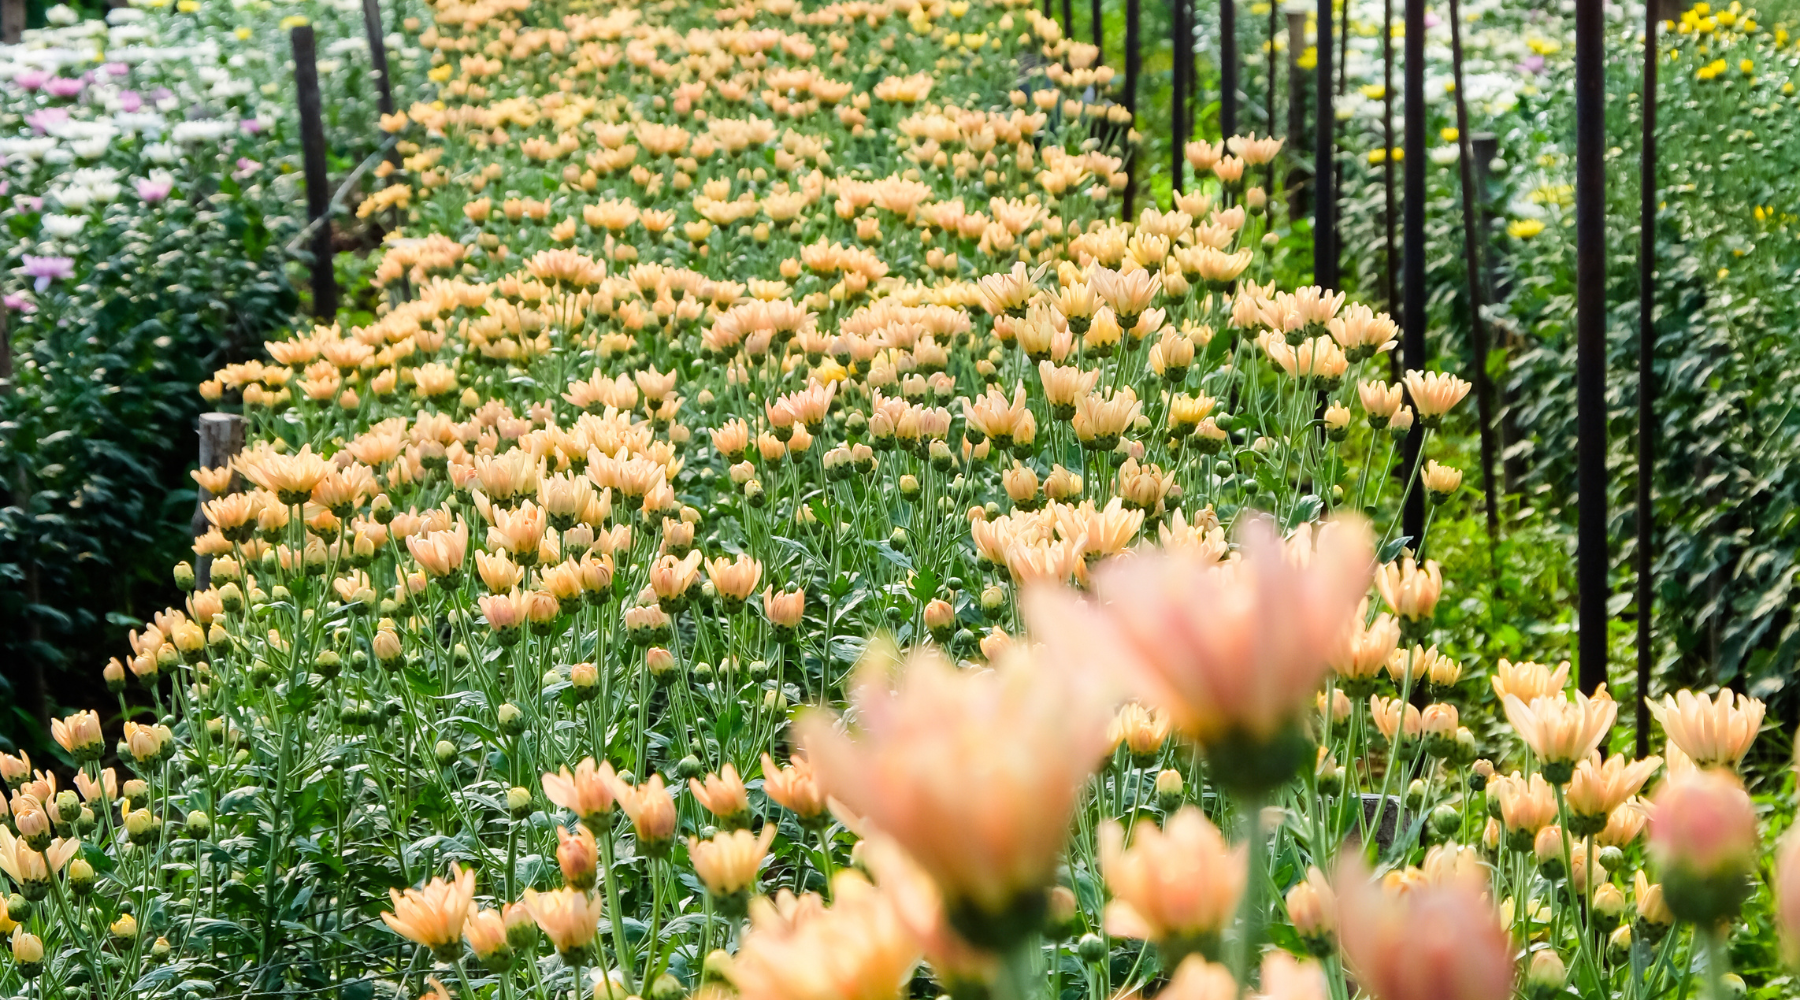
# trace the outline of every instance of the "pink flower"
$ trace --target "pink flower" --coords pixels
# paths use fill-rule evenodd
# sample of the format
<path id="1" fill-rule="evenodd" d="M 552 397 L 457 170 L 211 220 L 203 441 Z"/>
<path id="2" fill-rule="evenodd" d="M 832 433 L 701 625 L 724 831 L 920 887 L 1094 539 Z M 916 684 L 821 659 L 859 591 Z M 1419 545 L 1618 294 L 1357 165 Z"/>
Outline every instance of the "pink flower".
<path id="1" fill-rule="evenodd" d="M 1725 919 L 1735 914 L 1750 889 L 1750 878 L 1756 869 L 1759 843 L 1754 805 L 1733 772 L 1697 769 L 1676 774 L 1657 791 L 1651 803 L 1650 855 L 1661 871 L 1665 900 L 1676 917 L 1700 923 Z"/>
<path id="2" fill-rule="evenodd" d="M 51 96 L 61 98 L 72 98 L 80 94 L 85 86 L 83 79 L 56 77 L 47 81 L 44 88 Z"/>
<path id="3" fill-rule="evenodd" d="M 36 306 L 24 292 L 6 294 L 3 299 L 4 308 L 29 314 L 36 311 Z"/>
<path id="4" fill-rule="evenodd" d="M 1374 884 L 1359 863 L 1342 866 L 1336 880 L 1339 899 L 1339 938 L 1344 955 L 1358 983 L 1378 1000 L 1506 1000 L 1511 996 L 1515 972 L 1511 943 L 1478 877 L 1458 876 L 1408 886 L 1403 891 Z"/>
<path id="5" fill-rule="evenodd" d="M 240 120 L 240 129 L 247 134 L 254 135 L 260 133 L 263 127 L 257 118 L 246 118 Z"/>
<path id="6" fill-rule="evenodd" d="M 154 204 L 167 198 L 172 191 L 173 181 L 172 177 L 165 175 L 158 177 L 152 177 L 140 178 L 135 181 L 136 192 L 143 202 Z"/>
<path id="7" fill-rule="evenodd" d="M 247 158 L 239 158 L 237 162 L 233 177 L 240 180 L 249 176 L 260 170 L 262 165 L 258 162 Z"/>
<path id="8" fill-rule="evenodd" d="M 26 212 L 37 212 L 42 210 L 43 198 L 39 196 L 21 195 L 16 199 L 15 203 L 19 211 Z"/>
<path id="9" fill-rule="evenodd" d="M 979 947 L 1009 945 L 1023 918 L 1044 904 L 1084 782 L 1105 750 L 1110 700 L 1091 690 L 1090 676 L 1055 663 L 1023 663 L 1024 652 L 993 670 L 959 670 L 934 652 L 918 651 L 893 670 L 876 653 L 860 667 L 851 697 L 856 730 L 847 734 L 831 717 L 815 712 L 798 720 L 799 739 L 825 790 L 902 846 L 938 884 L 955 928 Z"/>
<path id="10" fill-rule="evenodd" d="M 42 89 L 50 79 L 50 74 L 42 70 L 27 70 L 16 75 L 13 79 L 15 84 L 25 91 L 32 92 Z"/>
<path id="11" fill-rule="evenodd" d="M 118 97 L 119 109 L 128 113 L 135 113 L 143 107 L 143 98 L 136 92 L 131 90 L 121 91 Z"/>
<path id="12" fill-rule="evenodd" d="M 1165 551 L 1110 561 L 1093 571 L 1094 602 L 1082 601 L 1071 590 L 1039 589 L 1025 595 L 1025 610 L 1032 629 L 1050 650 L 1083 665 L 1116 663 L 1143 699 L 1169 713 L 1182 730 L 1201 743 L 1215 746 L 1239 740 L 1264 745 L 1288 733 L 1312 706 L 1314 696 L 1370 583 L 1373 565 L 1368 529 L 1359 519 L 1326 523 L 1313 545 L 1310 532 L 1285 545 L 1266 521 L 1257 519 L 1240 531 L 1240 558 L 1223 563 L 1189 552 Z"/>
<path id="13" fill-rule="evenodd" d="M 53 126 L 60 124 L 69 118 L 69 112 L 67 108 L 57 107 L 45 107 L 25 117 L 25 123 L 33 129 L 37 134 L 44 134 Z"/>
<path id="14" fill-rule="evenodd" d="M 130 66 L 122 62 L 113 62 L 105 64 L 102 68 L 110 75 L 115 76 L 124 76 L 130 74 Z"/>
<path id="15" fill-rule="evenodd" d="M 14 271 L 26 277 L 35 279 L 34 289 L 40 293 L 47 289 L 52 280 L 67 279 L 74 277 L 73 259 L 66 257 L 43 257 L 23 255 L 24 265 Z"/>

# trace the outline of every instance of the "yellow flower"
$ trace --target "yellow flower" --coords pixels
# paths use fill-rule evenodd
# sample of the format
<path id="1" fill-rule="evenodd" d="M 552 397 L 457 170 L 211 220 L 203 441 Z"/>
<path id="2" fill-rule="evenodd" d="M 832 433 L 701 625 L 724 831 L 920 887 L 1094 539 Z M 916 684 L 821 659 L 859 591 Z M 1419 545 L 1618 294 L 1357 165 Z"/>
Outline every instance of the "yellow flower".
<path id="1" fill-rule="evenodd" d="M 1544 230 L 1545 226 L 1541 220 L 1528 218 L 1515 220 L 1509 223 L 1506 230 L 1509 236 L 1519 239 L 1529 239 L 1539 234 Z"/>
<path id="2" fill-rule="evenodd" d="M 201 4 L 196 0 L 179 0 L 177 7 L 178 12 L 183 13 L 194 13 L 200 10 Z"/>
<path id="3" fill-rule="evenodd" d="M 445 64 L 434 68 L 428 71 L 428 77 L 431 81 L 441 83 L 449 80 L 454 70 L 450 64 Z"/>
<path id="4" fill-rule="evenodd" d="M 301 15 L 291 15 L 282 19 L 279 25 L 280 30 L 287 31 L 293 28 L 306 25 L 310 23 L 309 19 Z"/>
<path id="5" fill-rule="evenodd" d="M 1458 129 L 1454 127 L 1446 127 L 1440 130 L 1440 136 L 1443 141 L 1447 143 L 1452 143 L 1458 141 L 1459 137 Z"/>

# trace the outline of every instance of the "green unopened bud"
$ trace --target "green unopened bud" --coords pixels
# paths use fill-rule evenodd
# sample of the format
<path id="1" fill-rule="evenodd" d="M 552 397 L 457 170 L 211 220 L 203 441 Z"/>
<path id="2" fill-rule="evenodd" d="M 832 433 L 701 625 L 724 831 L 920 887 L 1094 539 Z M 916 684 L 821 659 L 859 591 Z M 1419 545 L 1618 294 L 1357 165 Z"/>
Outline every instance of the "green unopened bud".
<path id="1" fill-rule="evenodd" d="M 336 678 L 342 671 L 343 661 L 337 652 L 327 649 L 316 654 L 314 661 L 314 669 L 320 676 L 329 681 Z"/>
<path id="2" fill-rule="evenodd" d="M 1084 963 L 1096 964 L 1105 960 L 1108 955 L 1108 949 L 1105 941 L 1097 935 L 1092 933 L 1086 933 L 1078 941 L 1076 949 L 1079 956 Z"/>
<path id="3" fill-rule="evenodd" d="M 1526 977 L 1525 991 L 1527 996 L 1544 1000 L 1557 996 L 1564 991 L 1567 980 L 1566 965 L 1554 950 L 1546 948 L 1533 954 Z"/>
<path id="4" fill-rule="evenodd" d="M 506 703 L 501 705 L 497 713 L 498 730 L 504 735 L 510 737 L 516 737 L 524 733 L 526 729 L 526 720 L 524 714 L 517 706 L 510 703 Z"/>
<path id="5" fill-rule="evenodd" d="M 438 764 L 446 767 L 455 762 L 458 756 L 458 748 L 451 742 L 447 740 L 439 740 L 434 747 L 434 754 Z"/>
<path id="6" fill-rule="evenodd" d="M 193 567 L 188 561 L 181 561 L 173 569 L 173 576 L 176 586 L 184 592 L 193 592 L 196 586 L 196 575 Z"/>
<path id="7" fill-rule="evenodd" d="M 77 857 L 69 863 L 66 874 L 67 881 L 70 888 L 76 895 L 84 895 L 92 889 L 96 874 L 93 868 L 85 859 Z M 9 917 L 13 912 L 9 905 L 8 910 Z"/>
<path id="8" fill-rule="evenodd" d="M 35 904 L 22 895 L 16 892 L 5 898 L 4 903 L 5 912 L 8 918 L 17 923 L 27 923 L 35 911 Z"/>
<path id="9" fill-rule="evenodd" d="M 530 791 L 522 787 L 514 786 L 506 792 L 506 807 L 509 814 L 515 819 L 522 819 L 531 813 L 533 802 Z"/>
<path id="10" fill-rule="evenodd" d="M 686 995 L 686 991 L 679 979 L 668 973 L 664 973 L 658 977 L 652 985 L 649 994 L 649 1000 L 679 1000 Z"/>
<path id="11" fill-rule="evenodd" d="M 732 958 L 729 952 L 722 948 L 715 948 L 706 955 L 702 971 L 702 982 L 719 982 L 724 980 L 731 965 Z"/>
<path id="12" fill-rule="evenodd" d="M 185 823 L 184 832 L 191 839 L 202 839 L 210 835 L 212 824 L 210 818 L 203 810 L 193 810 L 188 813 Z"/>
<path id="13" fill-rule="evenodd" d="M 1159 772 L 1155 781 L 1155 790 L 1159 807 L 1170 813 L 1180 806 L 1184 796 L 1185 784 L 1183 777 L 1179 771 L 1172 769 L 1166 769 Z"/>

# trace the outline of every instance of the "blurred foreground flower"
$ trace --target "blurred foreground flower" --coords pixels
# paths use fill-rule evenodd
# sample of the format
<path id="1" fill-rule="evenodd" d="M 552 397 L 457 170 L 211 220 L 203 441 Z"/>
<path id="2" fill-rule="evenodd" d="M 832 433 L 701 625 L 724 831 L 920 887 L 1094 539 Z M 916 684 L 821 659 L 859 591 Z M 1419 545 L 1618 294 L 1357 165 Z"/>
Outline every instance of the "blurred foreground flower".
<path id="1" fill-rule="evenodd" d="M 1242 792 L 1259 796 L 1288 778 L 1314 753 L 1301 724 L 1368 588 L 1374 565 L 1369 531 L 1364 521 L 1349 518 L 1325 523 L 1310 546 L 1307 536 L 1285 544 L 1264 519 L 1251 520 L 1240 532 L 1241 557 L 1221 564 L 1188 552 L 1164 551 L 1116 560 L 1093 571 L 1093 604 L 1066 590 L 1037 590 L 1027 595 L 1025 609 L 1034 632 L 1059 659 L 1093 665 L 1115 663 L 1146 700 L 1168 712 L 1181 730 L 1206 748 L 1218 780 Z"/>
<path id="2" fill-rule="evenodd" d="M 1339 899 L 1339 934 L 1346 960 L 1359 985 L 1378 1000 L 1505 1000 L 1511 996 L 1515 972 L 1509 939 L 1479 877 L 1458 871 L 1424 882 L 1401 881 L 1393 888 L 1371 882 L 1361 865 L 1353 862 L 1340 867 L 1335 883 Z"/>
<path id="3" fill-rule="evenodd" d="M 1656 793 L 1651 801 L 1650 852 L 1660 871 L 1664 898 L 1673 916 L 1705 926 L 1734 916 L 1750 892 L 1759 852 L 1755 809 L 1748 795 L 1731 772 L 1699 770 L 1674 775 Z"/>
<path id="4" fill-rule="evenodd" d="M 1105 749 L 1109 706 L 1099 692 L 1059 661 L 1037 663 L 1018 653 L 993 670 L 959 671 L 934 652 L 920 650 L 895 667 L 893 678 L 879 655 L 864 659 L 850 696 L 856 732 L 846 735 L 827 715 L 805 715 L 798 724 L 800 740 L 825 789 L 898 843 L 933 877 L 944 894 L 951 922 L 971 943 L 1001 951 L 1039 927 L 1071 817 L 1084 782 Z"/>
<path id="5" fill-rule="evenodd" d="M 840 872 L 832 881 L 833 905 L 827 908 L 816 894 L 797 897 L 784 888 L 773 901 L 759 896 L 750 903 L 750 927 L 725 973 L 744 1000 L 897 1000 L 919 957 L 918 945 L 900 917 L 893 900 L 855 872 Z"/>

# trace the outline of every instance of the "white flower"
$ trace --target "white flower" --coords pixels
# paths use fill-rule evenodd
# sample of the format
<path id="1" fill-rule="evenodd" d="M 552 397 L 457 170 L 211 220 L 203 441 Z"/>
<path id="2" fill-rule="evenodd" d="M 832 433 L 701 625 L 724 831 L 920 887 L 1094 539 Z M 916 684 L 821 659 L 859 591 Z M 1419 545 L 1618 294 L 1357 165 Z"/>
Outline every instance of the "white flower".
<path id="1" fill-rule="evenodd" d="M 38 160 L 57 147 L 58 140 L 51 137 L 35 137 L 31 138 L 0 138 L 0 155 L 32 161 Z"/>
<path id="2" fill-rule="evenodd" d="M 81 216 L 47 213 L 42 216 L 41 222 L 43 231 L 52 238 L 65 239 L 79 235 L 85 226 L 85 218 Z"/>
<path id="3" fill-rule="evenodd" d="M 1460 151 L 1457 145 L 1442 145 L 1430 149 L 1428 154 L 1432 163 L 1441 166 L 1447 165 L 1457 162 Z"/>
<path id="4" fill-rule="evenodd" d="M 73 212 L 85 211 L 94 201 L 94 192 L 88 186 L 78 183 L 73 183 L 52 192 L 53 199 L 64 208 Z"/>
<path id="5" fill-rule="evenodd" d="M 208 119 L 204 120 L 177 122 L 172 131 L 172 140 L 177 143 L 215 142 L 229 134 L 233 128 L 231 124 L 221 120 Z"/>
<path id="6" fill-rule="evenodd" d="M 80 19 L 79 15 L 66 4 L 58 4 L 45 11 L 45 18 L 52 25 L 64 26 L 76 24 Z"/>
<path id="7" fill-rule="evenodd" d="M 70 143 L 70 150 L 77 156 L 83 159 L 95 159 L 105 154 L 111 144 L 111 137 L 97 137 L 75 140 Z"/>
<path id="8" fill-rule="evenodd" d="M 154 163 L 165 165 L 173 164 L 177 159 L 180 151 L 171 143 L 162 142 L 147 144 L 143 150 L 144 157 Z"/>
<path id="9" fill-rule="evenodd" d="M 105 19 L 109 24 L 118 25 L 143 21 L 146 16 L 145 12 L 139 9 L 128 7 L 116 7 L 108 11 Z"/>
<path id="10" fill-rule="evenodd" d="M 91 186 L 94 201 L 100 205 L 110 204 L 118 198 L 122 190 L 122 186 L 117 181 L 96 181 Z"/>

